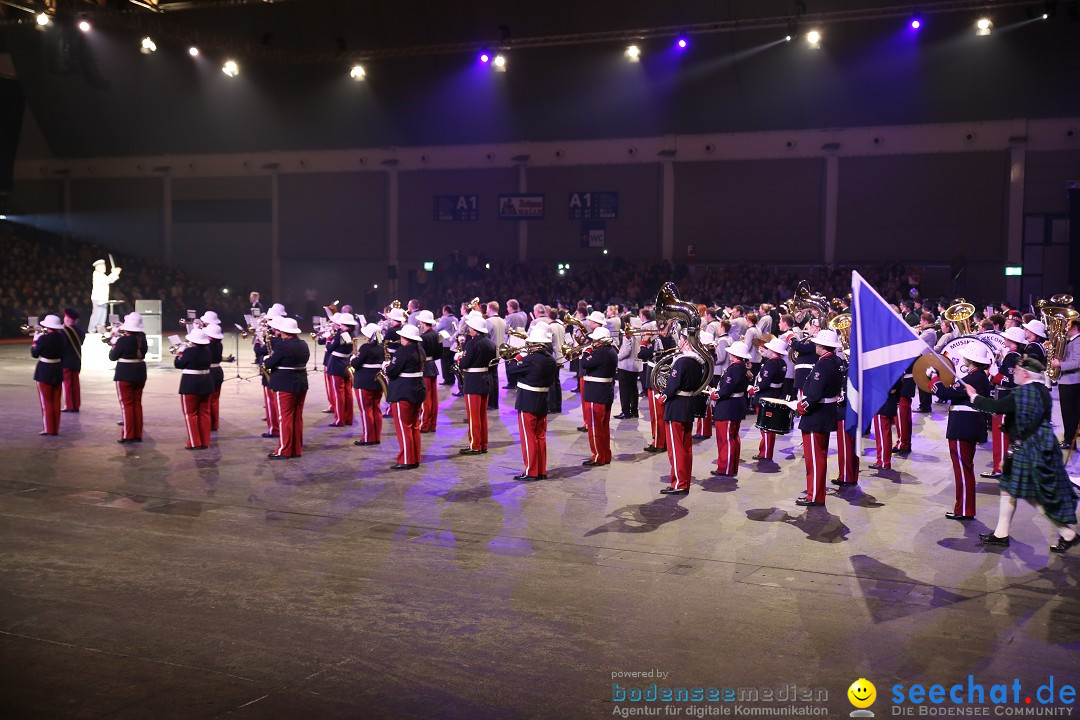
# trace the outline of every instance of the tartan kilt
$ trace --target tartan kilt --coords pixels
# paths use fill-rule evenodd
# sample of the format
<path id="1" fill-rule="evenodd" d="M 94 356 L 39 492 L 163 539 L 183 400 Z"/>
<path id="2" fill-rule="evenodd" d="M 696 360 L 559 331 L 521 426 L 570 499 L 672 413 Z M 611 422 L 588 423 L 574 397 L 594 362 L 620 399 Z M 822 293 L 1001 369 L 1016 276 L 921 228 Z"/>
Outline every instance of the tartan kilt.
<path id="1" fill-rule="evenodd" d="M 1051 427 L 1043 425 L 1013 453 L 1011 469 L 1000 480 L 1000 488 L 1013 497 L 1032 500 L 1040 504 L 1050 519 L 1062 524 L 1072 524 L 1076 522 L 1077 500 L 1074 489 L 1065 470 L 1060 447 Z"/>

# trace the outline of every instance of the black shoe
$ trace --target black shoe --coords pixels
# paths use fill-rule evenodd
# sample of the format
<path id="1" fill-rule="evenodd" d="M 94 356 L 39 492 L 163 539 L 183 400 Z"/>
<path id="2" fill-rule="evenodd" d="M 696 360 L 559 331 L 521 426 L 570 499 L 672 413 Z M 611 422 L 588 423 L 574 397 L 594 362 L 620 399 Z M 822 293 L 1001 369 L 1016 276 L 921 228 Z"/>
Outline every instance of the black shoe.
<path id="1" fill-rule="evenodd" d="M 320 412 L 327 414 L 332 414 L 334 410 L 330 409 L 326 409 Z"/>
<path id="2" fill-rule="evenodd" d="M 763 456 L 756 454 L 750 459 L 755 460 L 766 460 L 767 458 Z"/>
<path id="3" fill-rule="evenodd" d="M 1074 449 L 1074 448 L 1071 443 L 1063 441 L 1060 445 L 1061 449 L 1066 450 Z"/>
<path id="4" fill-rule="evenodd" d="M 76 409 L 64 409 L 60 412 L 67 413 L 77 413 L 80 411 Z"/>
<path id="5" fill-rule="evenodd" d="M 382 417 L 385 418 L 391 418 L 393 413 L 387 412 L 385 413 L 384 413 Z"/>
<path id="6" fill-rule="evenodd" d="M 133 440 L 122 439 L 118 439 L 117 442 L 121 444 L 129 442 L 133 442 Z"/>
<path id="7" fill-rule="evenodd" d="M 911 453 L 911 448 L 903 448 L 895 447 L 890 451 L 895 455 L 903 455 L 901 456 L 907 455 Z"/>
<path id="8" fill-rule="evenodd" d="M 1080 543 L 1080 535 L 1075 536 L 1072 540 L 1066 540 L 1059 535 L 1057 543 L 1049 548 L 1050 552 L 1057 553 L 1064 553 L 1070 548 Z"/>
<path id="9" fill-rule="evenodd" d="M 122 421 L 116 422 L 117 426 L 123 426 L 124 424 L 124 422 Z"/>
<path id="10" fill-rule="evenodd" d="M 514 480 L 525 481 L 535 481 L 541 479 L 537 476 L 531 476 L 524 473 L 520 474 L 512 477 Z"/>
<path id="11" fill-rule="evenodd" d="M 728 478 L 735 479 L 736 476 L 721 472 L 717 470 L 710 471 L 710 475 L 720 477 L 724 477 Z"/>
<path id="12" fill-rule="evenodd" d="M 356 446 L 368 446 L 380 444 L 380 441 L 362 441 L 358 440 L 353 443 Z"/>
<path id="13" fill-rule="evenodd" d="M 857 485 L 857 481 L 850 481 L 846 482 L 838 479 L 831 480 L 832 484 L 843 487 Z"/>
<path id="14" fill-rule="evenodd" d="M 654 453 L 666 452 L 666 449 L 662 448 L 658 448 L 652 445 L 647 445 L 644 449 L 645 452 Z"/>
<path id="15" fill-rule="evenodd" d="M 823 506 L 826 504 L 822 501 L 818 502 L 811 501 L 804 497 L 801 497 L 795 500 L 795 504 L 799 506 L 810 507 Z"/>
<path id="16" fill-rule="evenodd" d="M 671 495 L 679 495 L 684 496 L 689 494 L 689 489 L 677 489 L 669 487 L 666 487 L 660 490 L 660 494 Z"/>
<path id="17" fill-rule="evenodd" d="M 538 481 L 539 480 L 545 480 L 547 479 L 547 475 L 545 474 L 541 474 L 537 476 Z"/>
<path id="18" fill-rule="evenodd" d="M 701 440 L 706 439 L 707 436 L 698 434 L 692 435 L 692 439 L 697 440 Z M 760 458 L 763 459 L 765 458 Z"/>
<path id="19" fill-rule="evenodd" d="M 274 453 L 269 453 L 267 457 L 270 459 L 278 460 L 291 459 L 292 456 L 285 455 L 281 455 Z"/>
<path id="20" fill-rule="evenodd" d="M 584 466 L 597 466 L 601 464 L 591 459 L 589 459 L 582 462 L 583 467 Z"/>
<path id="21" fill-rule="evenodd" d="M 931 408 L 918 408 L 914 410 L 915 413 L 919 413 L 923 414 L 930 413 L 932 412 Z"/>
<path id="22" fill-rule="evenodd" d="M 972 520 L 974 519 L 974 515 L 964 516 L 966 515 L 959 515 L 952 512 L 947 512 L 944 516 L 948 519 L 957 520 L 959 521 Z"/>
<path id="23" fill-rule="evenodd" d="M 986 534 L 979 534 L 979 538 L 982 543 L 989 545 L 995 545 L 1004 547 L 1008 547 L 1010 545 L 1010 541 L 1008 537 L 1000 538 L 992 533 Z"/>
<path id="24" fill-rule="evenodd" d="M 335 423 L 332 423 L 328 424 L 328 427 L 344 427 L 344 424 Z"/>
<path id="25" fill-rule="evenodd" d="M 419 467 L 419 463 L 403 464 L 396 463 L 388 467 L 392 470 L 401 470 L 414 469 Z"/>
<path id="26" fill-rule="evenodd" d="M 459 397 L 463 396 L 464 393 L 462 392 L 454 392 L 453 391 L 452 396 Z"/>
<path id="27" fill-rule="evenodd" d="M 891 470 L 891 467 L 887 466 L 884 466 L 879 463 L 870 464 L 869 469 L 874 470 Z"/>
<path id="28" fill-rule="evenodd" d="M 459 455 L 478 455 L 483 453 L 483 450 L 476 450 L 469 448 L 463 448 L 459 450 Z"/>
<path id="29" fill-rule="evenodd" d="M 280 436 L 279 434 L 265 433 L 264 433 L 260 436 L 263 438 L 279 438 Z"/>
<path id="30" fill-rule="evenodd" d="M 585 426 L 579 426 L 575 429 L 580 432 L 587 432 L 588 430 L 589 429 Z"/>
<path id="31" fill-rule="evenodd" d="M 980 477 L 985 478 L 989 478 L 993 479 L 1002 477 L 1002 473 L 994 471 L 985 471 L 980 473 Z"/>
<path id="32" fill-rule="evenodd" d="M 614 416 L 613 415 L 614 419 L 625 419 L 630 416 L 623 413 L 621 413 Z"/>

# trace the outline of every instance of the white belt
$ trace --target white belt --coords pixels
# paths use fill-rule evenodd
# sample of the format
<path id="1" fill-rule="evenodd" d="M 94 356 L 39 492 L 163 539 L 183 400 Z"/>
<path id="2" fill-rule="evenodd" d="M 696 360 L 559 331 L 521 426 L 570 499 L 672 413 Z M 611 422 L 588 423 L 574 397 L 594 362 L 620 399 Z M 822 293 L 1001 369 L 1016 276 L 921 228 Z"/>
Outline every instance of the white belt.
<path id="1" fill-rule="evenodd" d="M 142 363 L 145 361 L 138 359 L 131 359 L 121 358 L 116 361 L 122 363 Z"/>
<path id="2" fill-rule="evenodd" d="M 676 394 L 677 396 L 688 397 L 692 397 L 696 394 L 688 391 L 677 391 Z"/>
<path id="3" fill-rule="evenodd" d="M 745 393 L 743 392 L 739 392 L 741 393 L 733 393 L 726 396 L 722 398 L 719 399 L 722 400 L 730 398 L 737 398 L 744 397 Z"/>
<path id="4" fill-rule="evenodd" d="M 221 366 L 220 363 L 213 363 L 209 366 L 212 368 L 219 368 L 219 370 Z"/>
<path id="5" fill-rule="evenodd" d="M 398 377 L 405 378 L 422 378 L 422 372 L 416 372 L 404 373 L 405 372 L 398 374 Z"/>
<path id="6" fill-rule="evenodd" d="M 476 373 L 488 373 L 490 369 L 486 368 L 465 368 L 463 372 Z"/>
<path id="7" fill-rule="evenodd" d="M 839 396 L 835 396 L 837 397 L 823 398 L 817 401 L 822 404 L 833 404 L 839 402 Z"/>
<path id="8" fill-rule="evenodd" d="M 615 379 L 614 377 L 585 376 L 584 379 L 585 381 L 598 382 L 613 383 Z"/>
<path id="9" fill-rule="evenodd" d="M 958 405 L 950 407 L 950 412 L 979 412 L 978 408 L 968 405 Z"/>
<path id="10" fill-rule="evenodd" d="M 62 359 L 42 358 L 38 358 L 39 361 L 45 363 L 49 364 L 53 364 L 60 363 Z"/>
<path id="11" fill-rule="evenodd" d="M 332 350 L 331 355 L 335 357 L 346 358 L 350 357 L 350 354 L 346 353 L 342 353 L 337 351 L 333 351 Z"/>
<path id="12" fill-rule="evenodd" d="M 518 381 L 517 388 L 540 393 L 549 391 L 549 387 L 536 387 L 532 386 L 519 382 Z"/>
<path id="13" fill-rule="evenodd" d="M 653 361 L 645 361 L 645 364 L 651 367 L 655 367 L 656 363 Z"/>
<path id="14" fill-rule="evenodd" d="M 376 369 L 380 369 L 382 368 L 382 364 L 376 363 L 374 364 L 364 364 L 363 363 L 362 368 Z"/>
<path id="15" fill-rule="evenodd" d="M 188 375 L 209 375 L 209 370 L 202 370 L 184 369 L 181 374 Z"/>
<path id="16" fill-rule="evenodd" d="M 773 383 L 768 385 L 768 387 L 773 388 L 782 388 L 784 384 L 785 383 Z"/>
<path id="17" fill-rule="evenodd" d="M 811 369 L 815 366 L 812 364 L 796 364 L 794 369 L 804 369 L 809 368 Z"/>
<path id="18" fill-rule="evenodd" d="M 274 370 L 286 370 L 303 371 L 307 369 L 306 367 L 281 366 L 277 366 L 271 369 Z"/>
<path id="19" fill-rule="evenodd" d="M 909 373 L 908 374 L 904 374 L 902 377 L 902 379 L 909 379 L 913 378 L 913 374 Z"/>

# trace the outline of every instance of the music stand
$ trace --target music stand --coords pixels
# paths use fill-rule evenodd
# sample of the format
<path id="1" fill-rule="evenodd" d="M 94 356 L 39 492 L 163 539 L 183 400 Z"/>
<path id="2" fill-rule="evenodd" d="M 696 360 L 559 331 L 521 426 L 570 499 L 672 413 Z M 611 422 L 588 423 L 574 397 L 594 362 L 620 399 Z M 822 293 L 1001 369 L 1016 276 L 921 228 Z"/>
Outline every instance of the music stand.
<path id="1" fill-rule="evenodd" d="M 236 371 L 234 376 L 225 377 L 222 382 L 233 380 L 249 381 L 258 376 L 249 376 L 245 377 L 241 376 L 239 368 L 239 341 L 244 328 L 234 322 L 234 326 L 237 330 L 235 337 L 235 343 L 234 362 Z"/>
<path id="2" fill-rule="evenodd" d="M 319 368 L 317 358 L 318 346 L 318 336 L 321 332 L 323 320 L 321 316 L 313 316 L 313 332 L 316 336 L 314 339 L 314 351 L 311 353 L 313 365 L 309 372 L 319 372 Z M 326 351 L 324 345 L 324 357 Z"/>

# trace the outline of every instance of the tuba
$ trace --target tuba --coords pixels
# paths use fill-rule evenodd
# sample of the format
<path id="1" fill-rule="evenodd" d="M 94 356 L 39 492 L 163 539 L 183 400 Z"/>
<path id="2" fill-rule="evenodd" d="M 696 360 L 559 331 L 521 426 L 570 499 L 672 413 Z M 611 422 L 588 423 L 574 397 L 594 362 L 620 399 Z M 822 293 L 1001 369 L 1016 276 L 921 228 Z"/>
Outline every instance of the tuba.
<path id="1" fill-rule="evenodd" d="M 1045 344 L 1045 351 L 1047 363 L 1046 375 L 1049 380 L 1056 381 L 1060 378 L 1061 372 L 1060 367 L 1051 367 L 1051 361 L 1056 359 L 1060 362 L 1064 354 L 1066 340 L 1070 322 L 1080 316 L 1077 311 L 1064 306 L 1069 303 L 1063 303 L 1059 305 L 1053 303 L 1067 299 L 1070 303 L 1073 297 L 1066 295 L 1054 295 L 1048 303 L 1042 300 L 1038 303 L 1041 314 L 1041 319 L 1046 327 L 1047 337 Z"/>
<path id="2" fill-rule="evenodd" d="M 784 307 L 793 311 L 791 313 L 797 320 L 800 313 L 804 313 L 808 310 L 817 310 L 817 318 L 815 324 L 820 325 L 828 320 L 830 313 L 830 303 L 824 295 L 811 293 L 807 280 L 801 280 L 797 285 L 794 296 Z"/>
<path id="3" fill-rule="evenodd" d="M 971 303 L 967 303 L 963 298 L 956 298 L 954 303 L 943 312 L 942 317 L 954 325 L 957 329 L 959 335 L 971 335 L 971 324 L 970 320 L 975 313 L 975 307 Z"/>
<path id="4" fill-rule="evenodd" d="M 847 352 L 849 348 L 851 325 L 852 319 L 850 313 L 842 313 L 830 319 L 828 323 L 828 328 L 836 332 L 841 341 L 843 350 Z"/>
<path id="5" fill-rule="evenodd" d="M 693 394 L 700 394 L 705 388 L 711 379 L 714 357 L 708 352 L 699 339 L 701 329 L 701 316 L 696 305 L 680 299 L 678 295 L 678 288 L 671 282 L 667 282 L 659 289 L 655 302 L 656 323 L 670 320 L 682 323 L 690 346 L 699 357 L 699 362 L 703 365 L 702 379 Z M 651 376 L 651 381 L 654 391 L 663 393 L 669 380 L 672 366 L 678 354 L 677 350 L 655 360 L 656 364 Z"/>

